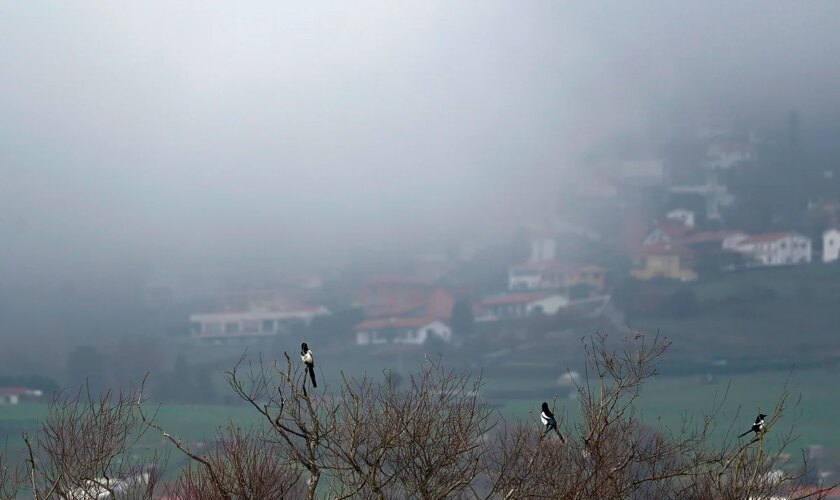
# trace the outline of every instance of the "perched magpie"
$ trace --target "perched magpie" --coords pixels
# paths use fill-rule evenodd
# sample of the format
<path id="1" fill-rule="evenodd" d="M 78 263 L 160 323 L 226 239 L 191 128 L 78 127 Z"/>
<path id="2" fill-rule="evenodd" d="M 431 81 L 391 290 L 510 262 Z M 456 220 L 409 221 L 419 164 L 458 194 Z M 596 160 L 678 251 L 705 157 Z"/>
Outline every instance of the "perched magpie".
<path id="1" fill-rule="evenodd" d="M 765 432 L 766 430 L 764 419 L 767 415 L 763 414 L 759 414 L 756 418 L 755 422 L 752 426 L 751 429 L 738 436 L 740 438 L 750 433 L 750 432 L 754 432 L 757 436 L 760 434 Z"/>
<path id="2" fill-rule="evenodd" d="M 312 382 L 313 387 L 317 388 L 314 367 L 314 359 L 312 351 L 308 347 L 307 343 L 302 343 L 301 348 L 301 355 L 300 353 L 301 360 L 305 365 L 307 369 Z"/>
<path id="3" fill-rule="evenodd" d="M 542 423 L 546 426 L 545 434 L 552 430 L 556 432 L 562 443 L 565 443 L 565 440 L 557 427 L 557 423 L 555 418 L 552 412 L 550 411 L 546 402 L 542 402 L 542 409 L 540 418 Z"/>

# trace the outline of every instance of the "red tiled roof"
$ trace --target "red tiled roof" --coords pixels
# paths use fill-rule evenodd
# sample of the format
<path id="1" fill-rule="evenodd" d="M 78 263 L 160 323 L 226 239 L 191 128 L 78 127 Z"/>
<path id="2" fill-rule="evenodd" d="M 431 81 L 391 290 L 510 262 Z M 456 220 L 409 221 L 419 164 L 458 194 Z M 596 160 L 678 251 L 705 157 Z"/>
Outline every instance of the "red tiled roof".
<path id="1" fill-rule="evenodd" d="M 448 291 L 439 287 L 433 291 L 428 300 L 427 305 L 427 313 L 429 317 L 443 318 L 447 319 L 451 317 L 455 301 L 453 295 Z"/>
<path id="2" fill-rule="evenodd" d="M 268 307 L 264 308 L 256 307 L 223 307 L 213 311 L 207 312 L 195 313 L 201 315 L 231 315 L 257 313 L 284 313 L 288 314 L 301 313 L 316 313 L 325 311 L 324 306 L 318 306 L 298 305 L 300 306 L 276 307 Z"/>
<path id="3" fill-rule="evenodd" d="M 754 235 L 748 236 L 747 238 L 740 241 L 739 244 L 746 244 L 757 243 L 772 242 L 790 236 L 794 236 L 798 234 L 791 232 L 777 232 L 775 233 L 770 233 Z"/>
<path id="4" fill-rule="evenodd" d="M 0 396 L 19 396 L 26 395 L 31 390 L 26 388 L 20 387 L 0 387 Z"/>
<path id="5" fill-rule="evenodd" d="M 387 328 L 418 328 L 440 320 L 432 317 L 415 317 L 401 318 L 386 318 L 370 319 L 356 325 L 353 329 L 358 331 L 371 330 L 379 330 Z"/>
<path id="6" fill-rule="evenodd" d="M 399 316 L 415 312 L 428 306 L 428 301 L 424 299 L 402 304 L 387 304 L 371 306 L 365 308 L 365 315 L 370 318 L 388 317 Z"/>
<path id="7" fill-rule="evenodd" d="M 535 293 L 530 293 L 510 294 L 489 298 L 481 302 L 481 306 L 489 306 L 515 304 L 528 303 L 543 299 L 552 295 L 552 293 L 542 292 L 537 292 Z"/>

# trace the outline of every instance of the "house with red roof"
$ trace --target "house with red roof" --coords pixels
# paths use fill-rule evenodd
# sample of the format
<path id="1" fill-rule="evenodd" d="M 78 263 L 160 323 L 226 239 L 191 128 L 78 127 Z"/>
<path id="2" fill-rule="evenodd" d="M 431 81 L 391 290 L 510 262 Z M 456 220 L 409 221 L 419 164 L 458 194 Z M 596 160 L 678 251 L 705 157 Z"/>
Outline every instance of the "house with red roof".
<path id="1" fill-rule="evenodd" d="M 396 276 L 385 276 L 368 280 L 356 294 L 356 304 L 363 308 L 366 320 L 354 327 L 357 345 L 402 344 L 422 345 L 430 338 L 435 337 L 446 342 L 451 341 L 452 331 L 448 323 L 451 317 L 455 299 L 451 292 L 442 288 L 434 288 L 413 279 Z"/>
<path id="2" fill-rule="evenodd" d="M 583 284 L 590 286 L 593 290 L 602 291 L 605 286 L 605 270 L 599 266 L 591 265 L 582 266 L 556 261 L 543 261 L 539 262 L 527 262 L 513 266 L 508 271 L 508 289 L 512 291 L 539 290 L 551 290 L 566 289 L 574 285 Z"/>
<path id="3" fill-rule="evenodd" d="M 769 266 L 790 265 L 806 263 L 810 263 L 812 258 L 812 246 L 811 239 L 795 232 L 777 232 L 753 235 L 739 234 L 724 238 L 723 245 L 724 250 L 731 250 L 750 258 L 754 265 Z"/>
<path id="4" fill-rule="evenodd" d="M 215 340 L 236 339 L 271 336 L 287 332 L 289 327 L 295 323 L 303 323 L 308 324 L 316 317 L 331 314 L 326 308 L 319 306 L 302 306 L 270 307 L 256 307 L 240 309 L 227 309 L 219 311 L 193 314 L 189 317 L 191 334 L 194 339 L 209 340 Z"/>
<path id="5" fill-rule="evenodd" d="M 377 275 L 366 280 L 355 293 L 353 299 L 353 305 L 363 309 L 366 317 L 376 317 L 399 316 L 415 312 L 426 306 L 431 291 L 429 285 L 414 278 L 397 274 Z"/>
<path id="6" fill-rule="evenodd" d="M 31 389 L 23 387 L 0 387 L 0 405 L 15 405 L 19 404 L 21 398 L 30 397 L 39 397 L 43 395 L 42 390 Z"/>

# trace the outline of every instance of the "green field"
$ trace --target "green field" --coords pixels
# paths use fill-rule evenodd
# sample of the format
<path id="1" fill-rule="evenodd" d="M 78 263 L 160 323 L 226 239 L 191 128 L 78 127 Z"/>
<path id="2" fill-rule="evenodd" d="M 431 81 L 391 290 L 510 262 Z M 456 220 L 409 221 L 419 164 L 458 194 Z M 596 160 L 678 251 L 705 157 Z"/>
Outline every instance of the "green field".
<path id="1" fill-rule="evenodd" d="M 693 294 L 695 302 L 689 311 L 673 314 L 629 314 L 627 320 L 634 327 L 646 332 L 658 331 L 675 340 L 674 353 L 734 357 L 744 356 L 771 357 L 783 356 L 805 360 L 840 356 L 840 265 L 811 265 L 769 269 L 761 269 L 725 274 L 684 285 L 674 284 L 673 289 L 682 287 Z"/>
<path id="2" fill-rule="evenodd" d="M 653 427 L 678 429 L 685 414 L 697 420 L 712 407 L 716 396 L 720 397 L 730 383 L 728 399 L 724 407 L 716 437 L 720 437 L 740 409 L 739 426 L 747 428 L 758 409 L 770 413 L 783 389 L 788 373 L 772 372 L 719 377 L 715 384 L 701 384 L 699 377 L 658 377 L 646 385 L 639 400 L 639 410 L 644 421 Z M 834 382 L 837 372 L 822 370 L 793 372 L 789 386 L 792 393 L 787 413 L 780 423 L 780 431 L 795 423 L 797 436 L 796 447 L 817 444 L 840 448 L 840 433 L 835 432 L 836 415 L 840 414 L 840 403 Z M 247 426 L 260 423 L 254 410 L 240 406 L 204 406 L 164 405 L 159 412 L 158 422 L 174 435 L 189 441 L 211 439 L 219 428 L 231 421 L 238 425 Z M 490 399 L 508 421 L 527 420 L 538 409 L 541 398 L 512 398 L 504 401 Z M 42 419 L 47 406 L 39 404 L 0 407 L 0 423 L 31 422 Z M 527 379 L 487 379 L 483 392 L 489 394 L 497 390 L 506 390 L 528 387 Z M 557 413 L 563 415 L 568 422 L 573 422 L 578 416 L 577 401 L 562 396 L 558 401 Z M 143 449 L 165 446 L 159 434 L 150 432 L 142 443 Z M 547 383 L 540 392 L 544 393 L 542 400 L 551 400 L 556 393 L 565 394 L 566 390 Z M 8 435 L 9 448 L 14 448 L 20 436 Z M 797 408 L 794 404 L 801 394 L 801 400 Z"/>
<path id="3" fill-rule="evenodd" d="M 734 418 L 742 423 L 741 427 L 747 428 L 759 410 L 770 414 L 784 388 L 788 374 L 779 372 L 734 375 L 730 377 L 719 376 L 714 384 L 702 384 L 700 377 L 657 377 L 645 386 L 637 403 L 642 420 L 654 427 L 678 430 L 685 415 L 696 421 L 711 410 L 714 403 L 730 388 L 719 419 L 719 425 L 713 437 L 720 440 Z M 788 387 L 791 393 L 786 412 L 779 425 L 786 431 L 795 424 L 796 447 L 819 444 L 831 447 L 840 447 L 840 433 L 836 432 L 836 417 L 840 412 L 840 404 L 835 381 L 838 371 L 811 370 L 793 373 Z M 540 401 L 529 399 L 513 399 L 505 402 L 499 409 L 507 419 L 529 418 L 529 412 L 537 414 Z M 557 407 L 558 413 L 564 414 L 569 422 L 574 422 L 579 414 L 577 400 L 560 396 Z M 557 393 L 566 390 L 545 386 L 545 399 L 550 400 Z M 492 380 L 487 385 L 488 390 L 495 385 Z"/>

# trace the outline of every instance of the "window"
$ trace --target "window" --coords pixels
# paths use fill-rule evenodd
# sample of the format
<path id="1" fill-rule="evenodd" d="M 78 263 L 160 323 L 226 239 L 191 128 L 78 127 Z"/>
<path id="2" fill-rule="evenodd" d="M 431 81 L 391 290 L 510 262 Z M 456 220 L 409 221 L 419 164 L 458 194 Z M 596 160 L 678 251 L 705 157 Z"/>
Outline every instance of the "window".
<path id="1" fill-rule="evenodd" d="M 262 331 L 265 332 L 271 332 L 275 331 L 274 322 L 274 320 L 268 319 L 262 321 Z"/>
<path id="2" fill-rule="evenodd" d="M 240 331 L 240 324 L 237 322 L 230 322 L 225 324 L 225 333 L 229 334 L 233 334 L 241 332 Z"/>
<path id="3" fill-rule="evenodd" d="M 222 334 L 222 323 L 206 323 L 204 326 L 204 333 L 211 334 Z"/>

